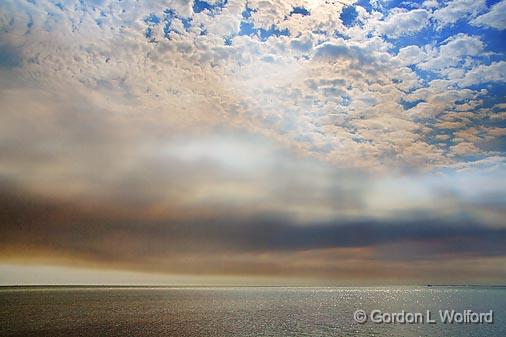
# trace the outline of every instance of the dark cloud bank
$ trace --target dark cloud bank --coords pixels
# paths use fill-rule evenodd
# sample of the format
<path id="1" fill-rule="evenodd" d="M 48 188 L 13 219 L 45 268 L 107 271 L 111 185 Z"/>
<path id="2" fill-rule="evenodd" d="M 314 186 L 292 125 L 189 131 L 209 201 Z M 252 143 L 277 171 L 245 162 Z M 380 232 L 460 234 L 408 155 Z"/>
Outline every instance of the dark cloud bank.
<path id="1" fill-rule="evenodd" d="M 365 219 L 348 221 L 337 219 L 332 221 L 313 223 L 300 223 L 281 216 L 270 214 L 252 216 L 224 215 L 195 220 L 189 210 L 185 221 L 185 216 L 172 217 L 168 214 L 157 219 L 110 206 L 89 207 L 84 203 L 57 201 L 31 196 L 4 186 L 0 194 L 2 209 L 0 213 L 0 252 L 5 255 L 64 257 L 99 265 L 149 271 L 200 273 L 243 273 L 250 274 L 274 272 L 262 262 L 253 260 L 226 262 L 247 254 L 294 254 L 310 250 L 362 248 L 371 250 L 375 253 L 367 259 L 379 264 L 393 262 L 428 261 L 443 257 L 447 260 L 491 256 L 501 257 L 506 255 L 506 229 L 487 227 L 469 220 L 446 218 L 418 217 L 414 220 L 402 220 L 382 221 Z M 302 266 L 291 271 L 303 273 L 308 269 Z"/>

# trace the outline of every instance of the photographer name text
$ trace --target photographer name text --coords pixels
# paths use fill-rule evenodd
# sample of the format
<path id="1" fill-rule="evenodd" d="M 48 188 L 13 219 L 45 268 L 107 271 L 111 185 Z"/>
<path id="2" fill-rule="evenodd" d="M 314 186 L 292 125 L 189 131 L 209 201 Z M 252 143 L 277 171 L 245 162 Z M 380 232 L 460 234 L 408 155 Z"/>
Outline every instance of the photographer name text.
<path id="1" fill-rule="evenodd" d="M 427 310 L 424 312 L 408 312 L 403 310 L 398 312 L 387 312 L 380 310 L 371 310 L 369 313 L 364 310 L 356 310 L 354 313 L 354 320 L 357 322 L 362 324 L 368 322 L 379 324 L 435 324 L 439 323 L 444 324 L 494 324 L 494 312 L 491 310 L 487 312 L 476 312 L 469 309 L 461 311 L 447 309 L 434 312 Z"/>

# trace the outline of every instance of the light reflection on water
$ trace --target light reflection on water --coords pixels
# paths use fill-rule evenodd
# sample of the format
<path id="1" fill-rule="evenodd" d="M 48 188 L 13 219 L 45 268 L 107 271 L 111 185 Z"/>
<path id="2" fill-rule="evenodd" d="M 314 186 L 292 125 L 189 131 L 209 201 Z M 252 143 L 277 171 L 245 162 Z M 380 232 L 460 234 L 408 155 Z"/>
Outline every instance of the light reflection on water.
<path id="1" fill-rule="evenodd" d="M 506 288 L 442 287 L 322 288 L 288 288 L 284 287 L 262 288 L 239 288 L 40 288 L 6 289 L 0 290 L 0 336 L 7 336 L 169 336 L 186 337 L 271 336 L 275 337 L 296 336 L 506 336 Z M 479 313 L 494 309 L 495 324 L 474 325 L 470 324 L 375 324 L 370 322 L 362 325 L 353 321 L 353 312 L 360 308 L 368 312 L 377 309 L 387 312 L 424 312 L 429 309 L 436 316 L 439 309 L 472 310 Z"/>

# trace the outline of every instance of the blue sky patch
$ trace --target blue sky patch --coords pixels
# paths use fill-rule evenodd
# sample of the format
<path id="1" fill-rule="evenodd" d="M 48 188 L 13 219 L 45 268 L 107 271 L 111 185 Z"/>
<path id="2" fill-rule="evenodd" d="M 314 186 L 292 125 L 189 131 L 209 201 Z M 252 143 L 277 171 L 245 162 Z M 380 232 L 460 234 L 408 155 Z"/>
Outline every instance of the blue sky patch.
<path id="1" fill-rule="evenodd" d="M 355 22 L 357 17 L 358 17 L 358 14 L 354 6 L 348 6 L 344 7 L 340 16 L 340 18 L 345 26 L 348 27 L 352 26 Z"/>
<path id="2" fill-rule="evenodd" d="M 303 7 L 294 7 L 289 15 L 291 16 L 294 15 L 298 14 L 299 15 L 306 16 L 310 15 L 310 14 L 309 10 L 308 10 Z"/>
<path id="3" fill-rule="evenodd" d="M 157 25 L 160 23 L 160 19 L 159 17 L 152 13 L 151 14 L 146 17 L 145 16 L 144 22 L 148 25 L 152 26 Z"/>
<path id="4" fill-rule="evenodd" d="M 194 0 L 193 7 L 193 12 L 196 13 L 200 13 L 205 11 L 209 12 L 209 14 L 213 15 L 220 11 L 225 7 L 229 0 L 225 0 L 214 3 L 216 4 L 211 4 L 205 1 L 199 0 Z"/>
<path id="5" fill-rule="evenodd" d="M 258 29 L 259 36 L 262 41 L 266 41 L 269 37 L 273 36 L 277 37 L 282 36 L 291 36 L 287 28 L 281 30 L 273 24 L 270 29 L 266 30 L 261 28 L 262 29 Z"/>

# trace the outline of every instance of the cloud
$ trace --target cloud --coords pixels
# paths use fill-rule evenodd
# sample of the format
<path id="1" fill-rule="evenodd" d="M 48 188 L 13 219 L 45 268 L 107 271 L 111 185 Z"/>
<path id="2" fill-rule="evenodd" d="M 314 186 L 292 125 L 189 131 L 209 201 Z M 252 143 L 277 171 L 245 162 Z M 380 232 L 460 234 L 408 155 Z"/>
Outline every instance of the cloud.
<path id="1" fill-rule="evenodd" d="M 378 29 L 379 32 L 393 38 L 399 37 L 403 35 L 410 35 L 419 31 L 426 27 L 428 23 L 429 14 L 426 10 L 422 9 L 415 9 L 415 10 L 404 12 L 406 11 L 401 11 L 395 12 L 387 17 L 384 22 L 380 22 Z"/>
<path id="2" fill-rule="evenodd" d="M 475 17 L 486 9 L 486 0 L 454 0 L 447 2 L 446 6 L 445 6 L 434 11 L 433 16 L 437 21 L 440 28 L 453 24 L 460 20 L 464 19 L 464 20 Z"/>
<path id="3" fill-rule="evenodd" d="M 444 41 L 436 52 L 436 56 L 428 58 L 417 65 L 420 69 L 429 70 L 440 71 L 449 67 L 452 67 L 460 65 L 466 57 L 479 55 L 483 51 L 485 46 L 479 37 L 466 35 L 461 33 L 453 36 Z"/>
<path id="4" fill-rule="evenodd" d="M 465 142 L 459 142 L 458 144 L 451 147 L 451 152 L 455 155 L 457 155 L 462 156 L 475 154 L 480 152 L 480 149 L 476 147 L 473 143 Z"/>
<path id="5" fill-rule="evenodd" d="M 493 82 L 499 82 L 503 81 L 506 77 L 506 61 L 501 61 L 499 62 L 494 62 L 489 65 L 479 65 L 467 72 L 461 80 L 459 80 L 459 85 L 464 87 L 465 86 L 470 86 L 482 83 Z"/>
<path id="6" fill-rule="evenodd" d="M 36 2 L 3 1 L 1 5 L 0 86 L 0 176 L 7 213 L 2 213 L 3 240 L 13 243 L 1 253 L 34 257 L 40 251 L 50 260 L 61 257 L 122 268 L 193 273 L 197 270 L 231 273 L 274 273 L 288 265 L 286 273 L 310 273 L 315 264 L 320 274 L 335 277 L 335 270 L 347 270 L 355 258 L 369 264 L 372 274 L 375 262 L 391 269 L 401 252 L 415 245 L 408 261 L 455 255 L 463 264 L 469 258 L 502 257 L 504 205 L 503 118 L 504 57 L 487 34 L 472 27 L 463 32 L 457 26 L 441 40 L 432 23 L 449 26 L 463 15 L 465 20 L 482 20 L 482 2 L 432 2 L 412 11 L 377 4 L 367 11 L 358 5 L 356 23 L 348 28 L 339 20 L 343 9 L 355 1 L 336 2 L 264 1 L 209 3 L 213 10 L 194 11 L 190 1 L 65 2 L 62 6 L 43 0 Z M 297 5 L 306 8 L 310 15 L 289 15 Z M 413 271 L 405 264 L 402 275 Z M 303 268 L 296 263 L 299 257 L 304 258 Z"/>
<path id="7" fill-rule="evenodd" d="M 29 257 L 35 254 L 42 256 L 58 256 L 101 266 L 114 267 L 160 272 L 168 269 L 173 273 L 230 273 L 252 275 L 264 273 L 265 266 L 262 260 L 248 260 L 253 256 L 265 255 L 270 256 L 265 263 L 274 265 L 281 264 L 284 258 L 308 251 L 315 252 L 324 249 L 366 249 L 371 251 L 371 259 L 380 264 L 398 260 L 398 254 L 388 251 L 389 246 L 417 246 L 416 255 L 411 256 L 405 248 L 401 259 L 431 260 L 437 257 L 451 255 L 455 259 L 474 256 L 504 256 L 504 227 L 485 227 L 465 218 L 438 218 L 428 214 L 417 219 L 391 220 L 357 219 L 351 220 L 337 219 L 321 222 L 302 222 L 274 214 L 244 216 L 229 213 L 226 217 L 209 214 L 198 219 L 191 216 L 192 210 L 188 212 L 173 211 L 162 217 L 98 205 L 91 207 L 85 203 L 65 202 L 30 197 L 25 193 L 20 194 L 3 192 L 2 202 L 10 212 L 2 213 L 2 254 L 10 255 L 13 250 L 23 247 L 24 252 Z M 293 270 L 300 275 L 308 273 L 311 269 L 304 263 Z M 334 266 L 330 265 L 319 272 L 329 273 Z M 315 256 L 312 263 L 324 260 Z M 381 257 L 375 256 L 374 251 L 382 252 Z M 239 262 L 243 267 L 236 269 Z"/>
<path id="8" fill-rule="evenodd" d="M 344 40 L 340 39 L 333 43 L 328 42 L 321 45 L 315 48 L 315 55 L 314 53 L 316 59 L 344 59 L 356 63 L 363 65 L 372 63 L 374 59 L 368 52 L 368 50 L 359 46 L 355 46 L 344 43 Z"/>
<path id="9" fill-rule="evenodd" d="M 157 25 L 152 38 L 145 38 L 145 29 L 151 28 L 144 19 L 152 14 L 163 19 L 165 8 L 150 3 L 137 12 L 111 7 L 112 13 L 98 25 L 95 12 L 85 11 L 79 21 L 80 28 L 67 33 L 72 27 L 65 17 L 51 25 L 61 25 L 47 42 L 60 51 L 58 58 L 38 45 L 38 41 L 46 41 L 47 33 L 37 30 L 26 36 L 21 24 L 18 37 L 13 29 L 9 35 L 23 41 L 23 58 L 29 61 L 25 70 L 37 78 L 68 82 L 69 87 L 74 86 L 73 81 L 78 81 L 84 96 L 89 95 L 109 106 L 110 110 L 123 109 L 135 111 L 137 105 L 155 117 L 170 105 L 172 113 L 162 116 L 168 122 L 189 126 L 196 117 L 206 125 L 226 124 L 266 130 L 262 125 L 270 125 L 269 137 L 286 145 L 331 161 L 353 163 L 359 166 L 383 166 L 385 158 L 404 150 L 399 144 L 393 149 L 390 141 L 377 131 L 357 129 L 355 119 L 378 120 L 379 110 L 395 116 L 402 112 L 401 102 L 405 93 L 423 85 L 416 72 L 407 67 L 399 67 L 397 62 L 425 62 L 424 67 L 453 66 L 456 59 L 478 54 L 485 45 L 475 37 L 457 35 L 445 43 L 434 60 L 434 49 L 427 47 L 409 47 L 401 50 L 397 59 L 390 52 L 391 45 L 379 37 L 321 40 L 326 35 L 316 31 L 331 31 L 337 28 L 335 21 L 326 17 L 327 5 L 310 6 L 311 15 L 288 17 L 285 22 L 281 13 L 272 23 L 302 36 L 270 36 L 266 42 L 254 35 L 237 35 L 237 24 L 242 16 L 239 4 L 229 4 L 214 16 L 202 13 L 192 14 L 190 28 L 171 35 L 171 39 L 164 37 L 163 24 Z M 214 30 L 213 25 L 225 22 L 217 17 L 229 16 L 236 23 L 223 30 Z M 417 139 L 411 123 L 401 123 L 410 128 L 397 131 L 409 139 Z M 361 159 L 342 160 L 358 152 L 370 152 Z M 290 12 L 292 7 L 282 3 L 278 13 Z M 232 46 L 225 46 L 224 33 L 231 34 Z M 411 53 L 419 48 L 417 56 L 409 54 L 409 61 L 403 61 L 409 48 Z M 59 64 L 71 65 L 79 61 L 79 67 L 60 68 Z M 326 83 L 318 87 L 306 87 L 304 83 Z M 108 92 L 109 99 L 99 96 L 98 91 Z M 338 16 L 343 4 L 334 6 Z M 49 20 L 41 11 L 39 21 Z M 378 146 L 365 144 L 364 139 Z M 393 17 L 404 13 L 394 11 Z M 116 15 L 119 21 L 109 21 Z M 86 33 L 88 43 L 81 38 Z M 341 84 L 335 79 L 347 79 Z M 440 156 L 438 151 L 430 156 Z M 439 59 L 448 53 L 447 59 Z"/>
<path id="10" fill-rule="evenodd" d="M 427 53 L 421 48 L 415 45 L 411 45 L 400 49 L 398 54 L 397 57 L 402 63 L 408 65 L 421 63 L 422 61 L 426 60 L 427 56 Z"/>
<path id="11" fill-rule="evenodd" d="M 506 10 L 506 1 L 501 1 L 491 7 L 490 11 L 477 17 L 470 21 L 471 25 L 480 26 L 490 27 L 495 29 L 502 30 L 506 29 L 506 23 L 504 19 L 504 14 Z"/>

